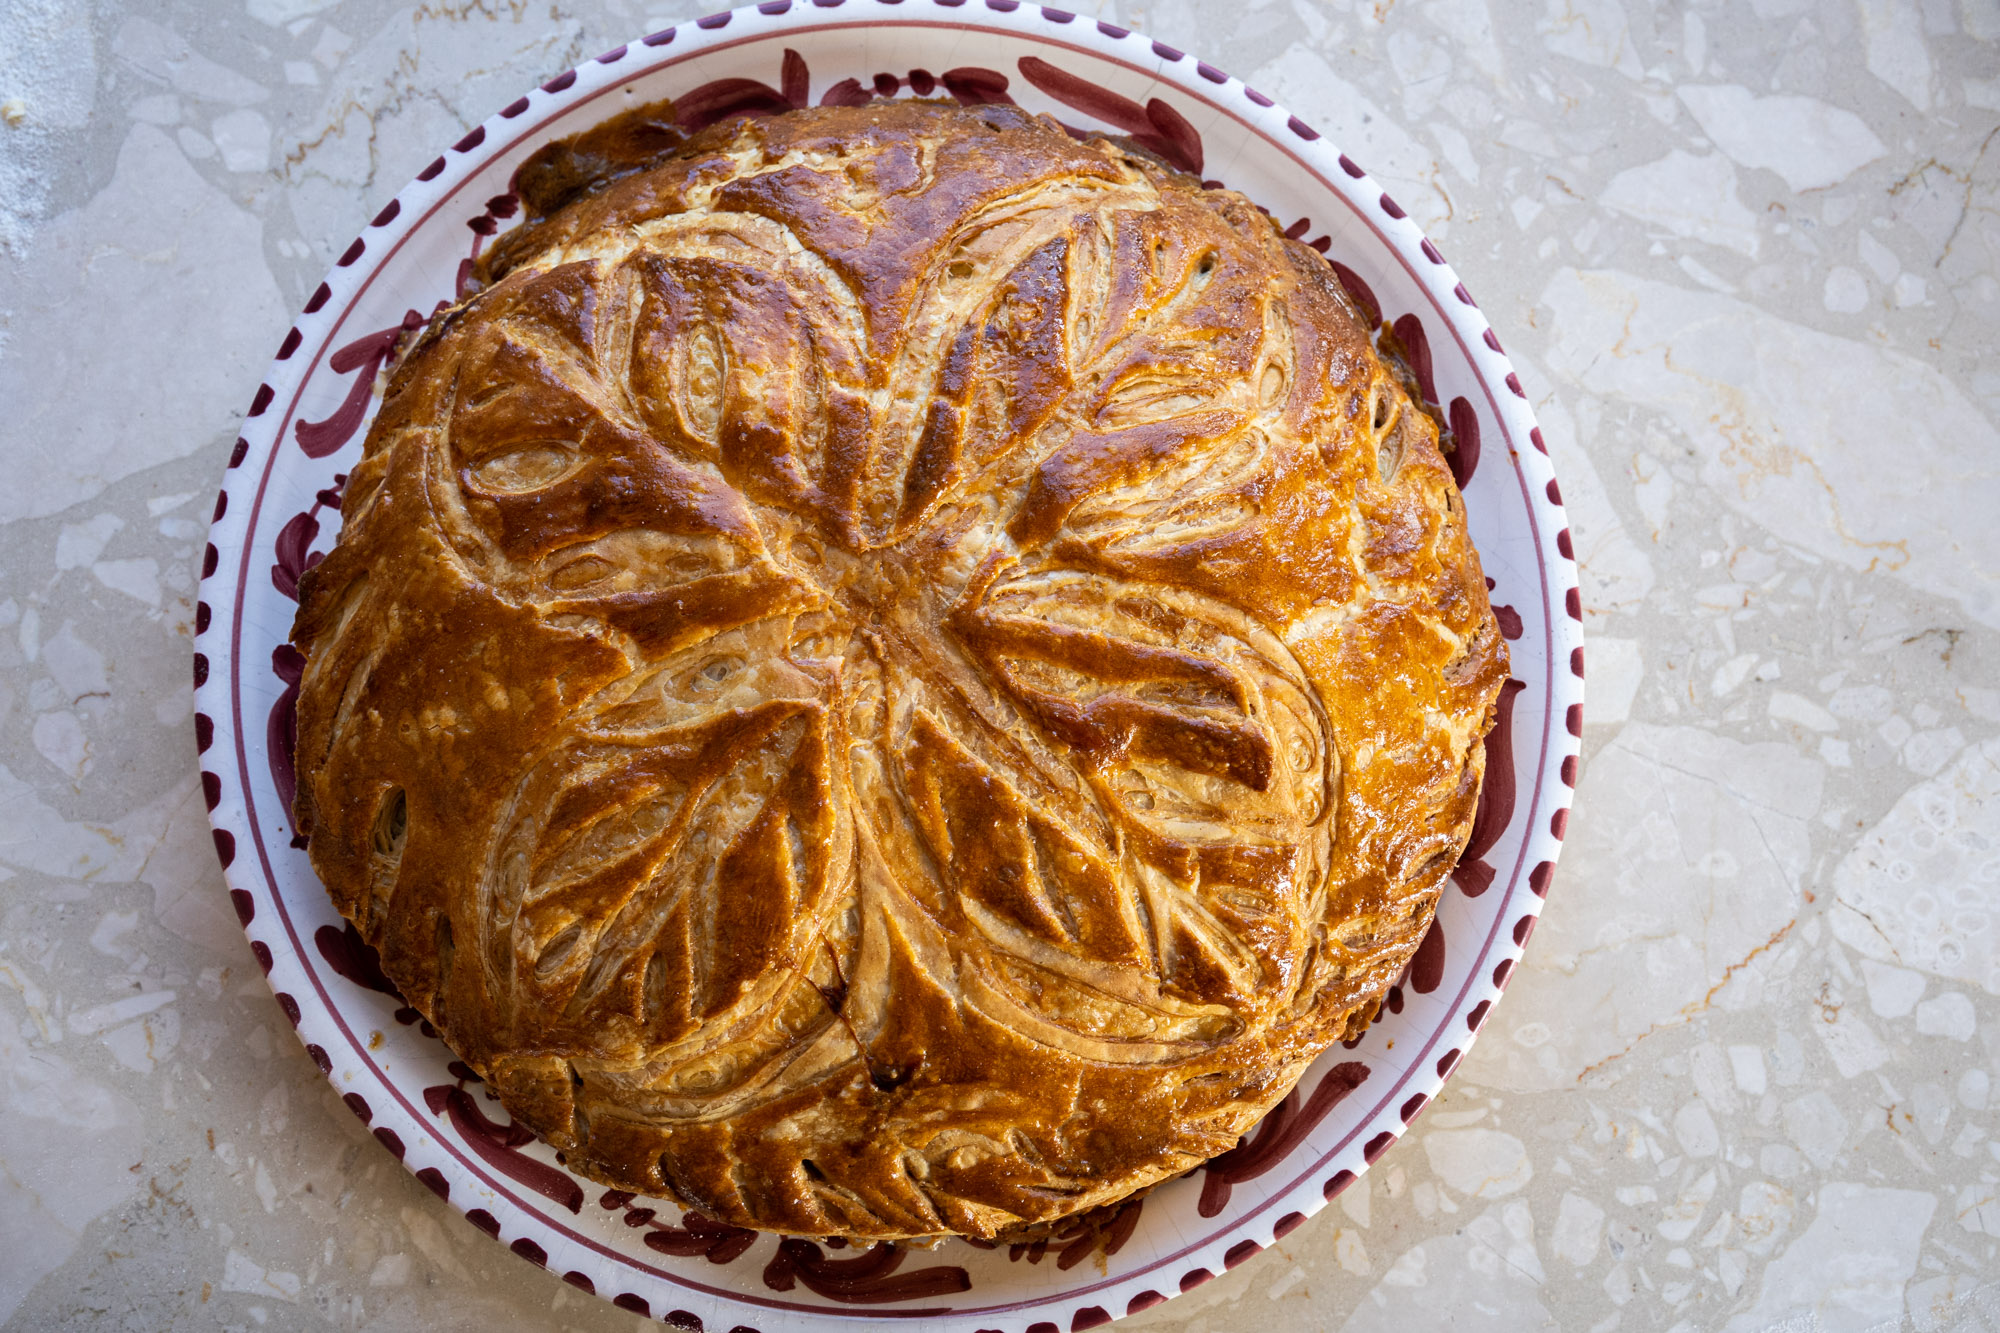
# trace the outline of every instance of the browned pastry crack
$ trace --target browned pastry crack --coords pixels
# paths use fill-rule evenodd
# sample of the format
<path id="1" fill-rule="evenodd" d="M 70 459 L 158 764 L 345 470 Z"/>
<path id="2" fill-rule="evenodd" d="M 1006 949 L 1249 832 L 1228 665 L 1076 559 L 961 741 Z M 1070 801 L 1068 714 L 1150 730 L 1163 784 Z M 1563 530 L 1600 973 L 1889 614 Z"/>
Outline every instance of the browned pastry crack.
<path id="1" fill-rule="evenodd" d="M 398 369 L 349 485 L 338 547 L 302 584 L 298 819 L 334 901 L 381 953 L 385 971 L 512 1111 L 590 1177 L 755 1228 L 873 1238 L 1015 1232 L 1120 1198 L 1230 1148 L 1329 1043 L 1362 1027 L 1419 942 L 1474 815 L 1485 727 L 1507 663 L 1432 418 L 1415 406 L 1317 255 L 1285 240 L 1249 202 L 1014 110 L 897 102 L 718 126 L 641 170 L 612 136 L 542 164 L 554 213 L 502 239 L 478 295 L 439 317 Z M 627 174 L 579 197 L 588 170 Z"/>

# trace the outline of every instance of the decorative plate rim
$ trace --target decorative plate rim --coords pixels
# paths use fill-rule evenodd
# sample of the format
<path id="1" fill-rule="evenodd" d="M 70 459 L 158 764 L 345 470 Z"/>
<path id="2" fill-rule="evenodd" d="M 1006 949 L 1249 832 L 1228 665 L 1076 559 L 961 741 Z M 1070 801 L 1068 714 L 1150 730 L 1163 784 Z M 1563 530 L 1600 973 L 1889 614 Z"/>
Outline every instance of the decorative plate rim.
<path id="1" fill-rule="evenodd" d="M 653 1302 L 632 1290 L 613 1296 L 567 1262 L 617 1270 L 656 1298 L 669 1289 L 740 1311 L 754 1307 L 794 1325 L 892 1319 L 943 1329 L 1058 1315 L 1069 1329 L 1095 1327 L 1187 1291 L 1265 1248 L 1313 1215 L 1390 1147 L 1444 1086 L 1507 984 L 1533 930 L 1564 838 L 1581 744 L 1583 661 L 1580 589 L 1559 487 L 1525 394 L 1492 329 L 1436 246 L 1355 163 L 1285 108 L 1216 68 L 1123 27 L 1016 0 L 770 0 L 666 28 L 558 75 L 473 128 L 377 212 L 313 293 L 254 394 L 217 497 L 198 593 L 194 666 L 197 744 L 213 835 L 233 905 L 280 1005 L 323 1074 L 344 1090 L 327 1045 L 359 1057 L 366 1081 L 398 1103 L 379 1116 L 358 1091 L 344 1099 L 420 1180 L 509 1248 L 630 1310 L 651 1315 Z M 637 78 L 745 43 L 872 29 L 943 28 L 1005 36 L 1123 66 L 1233 122 L 1287 158 L 1343 202 L 1423 293 L 1469 363 L 1504 439 L 1533 542 L 1546 660 L 1540 737 L 1525 795 L 1527 825 L 1513 866 L 1495 872 L 1496 910 L 1472 971 L 1421 1049 L 1343 1140 L 1319 1152 L 1265 1198 L 1137 1269 L 1040 1295 L 959 1309 L 834 1308 L 746 1295 L 647 1264 L 561 1229 L 427 1130 L 432 1125 L 405 1089 L 372 1061 L 324 985 L 287 910 L 254 808 L 246 727 L 242 624 L 255 553 L 249 543 L 301 398 L 356 304 L 405 244 L 491 162 L 583 105 Z M 231 507 L 231 485 L 254 453 L 259 468 L 252 502 Z M 1430 1056 L 1461 1018 L 1467 1031 L 1434 1066 Z M 659 1316 L 681 1327 L 703 1327 L 693 1311 L 674 1309 Z M 253 706 L 269 707 L 276 695 L 252 676 Z M 440 1164 L 475 1183 L 455 1197 Z M 446 1161 L 420 1167 L 415 1160 L 427 1145 L 443 1149 Z M 273 908 L 283 930 L 263 929 L 259 906 Z M 481 1186 L 510 1225 L 477 1204 Z M 1028 1333 L 1057 1333 L 1058 1323 L 1028 1322 Z M 1105 1291 L 1121 1297 L 1110 1310 L 1090 1299 Z M 379 358 L 356 379 L 372 385 Z M 237 855 L 246 838 L 256 857 Z M 308 341 L 313 355 L 293 360 Z"/>

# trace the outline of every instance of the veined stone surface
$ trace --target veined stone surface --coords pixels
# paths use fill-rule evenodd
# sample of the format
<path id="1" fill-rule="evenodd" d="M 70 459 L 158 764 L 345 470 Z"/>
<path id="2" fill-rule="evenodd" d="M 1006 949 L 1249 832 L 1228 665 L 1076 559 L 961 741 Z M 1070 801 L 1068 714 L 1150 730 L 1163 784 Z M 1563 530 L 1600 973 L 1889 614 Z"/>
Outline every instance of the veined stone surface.
<path id="1" fill-rule="evenodd" d="M 1987 0 L 1765 0 L 1649 7 L 1636 0 L 1114 0 L 1068 7 L 1192 52 L 1279 98 L 1375 173 L 1453 260 L 1515 358 L 1563 480 L 1582 569 L 1590 693 L 1571 845 L 1526 962 L 1465 1066 L 1413 1134 L 1330 1207 L 1258 1259 L 1125 1325 L 1154 1329 L 1976 1329 L 2000 1316 L 2000 529 L 2000 17 Z M 515 1258 L 462 1222 L 372 1141 L 293 1041 L 227 908 L 193 777 L 188 643 L 208 506 L 261 365 L 349 237 L 442 146 L 521 91 L 608 47 L 706 11 L 710 0 L 415 4 L 384 0 L 170 0 L 138 10 L 19 0 L 0 12 L 0 606 L 0 1306 L 13 1329 L 632 1329 L 639 1320 Z"/>

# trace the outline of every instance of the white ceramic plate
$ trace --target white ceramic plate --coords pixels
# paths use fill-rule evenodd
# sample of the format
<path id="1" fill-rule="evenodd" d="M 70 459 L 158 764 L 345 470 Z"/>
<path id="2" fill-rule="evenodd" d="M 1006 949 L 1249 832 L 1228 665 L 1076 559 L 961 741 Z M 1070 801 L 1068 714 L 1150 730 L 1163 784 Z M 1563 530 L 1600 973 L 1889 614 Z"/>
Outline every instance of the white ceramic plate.
<path id="1" fill-rule="evenodd" d="M 1094 1327 L 1197 1286 L 1289 1233 L 1384 1153 L 1436 1093 L 1487 1017 L 1534 927 L 1565 830 L 1581 730 L 1582 657 L 1577 575 L 1557 485 L 1526 400 L 1493 331 L 1435 247 L 1358 165 L 1269 99 L 1197 59 L 1116 27 L 1014 0 L 776 0 L 650 35 L 531 91 L 446 150 L 355 239 L 284 339 L 237 440 L 214 515 L 197 613 L 196 700 L 203 783 L 233 902 L 284 1011 L 348 1105 L 422 1181 L 504 1245 L 579 1287 L 683 1329 L 771 1330 L 848 1325 L 1041 1333 Z M 994 1249 L 953 1241 L 933 1252 L 843 1251 L 741 1231 L 579 1181 L 505 1115 L 380 977 L 328 901 L 290 827 L 291 729 L 299 658 L 288 645 L 297 575 L 331 545 L 339 524 L 337 486 L 361 449 L 378 374 L 396 339 L 453 296 L 465 263 L 514 213 L 510 173 L 536 147 L 636 104 L 671 96 L 682 109 L 760 109 L 913 93 L 1012 101 L 1075 126 L 1130 134 L 1178 164 L 1244 192 L 1326 255 L 1358 303 L 1393 325 L 1426 391 L 1458 433 L 1457 471 L 1512 658 L 1472 845 L 1404 982 L 1358 1045 L 1330 1051 L 1241 1147 L 1125 1208 L 1103 1253 L 1090 1240 Z"/>

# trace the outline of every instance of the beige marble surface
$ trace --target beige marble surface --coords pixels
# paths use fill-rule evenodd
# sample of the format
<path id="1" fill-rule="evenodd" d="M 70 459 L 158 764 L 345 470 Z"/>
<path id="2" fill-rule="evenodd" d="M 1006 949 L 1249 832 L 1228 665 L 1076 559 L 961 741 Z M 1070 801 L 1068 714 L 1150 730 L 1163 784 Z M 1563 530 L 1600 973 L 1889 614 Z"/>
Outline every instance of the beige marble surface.
<path id="1" fill-rule="evenodd" d="M 1993 0 L 1735 0 L 1647 7 L 1636 0 L 1114 0 L 1070 5 L 1194 51 L 1287 102 L 1382 178 L 1455 262 L 1514 352 L 1556 456 L 1584 567 L 1591 689 L 1584 766 L 1568 850 L 1527 964 L 1448 1093 L 1362 1182 L 1266 1256 L 1123 1327 L 1160 1330 L 1914 1330 L 2000 1328 L 2000 265 L 2000 4 Z M 367 1138 L 293 1041 L 225 907 L 194 784 L 188 645 L 196 565 L 211 495 L 263 360 L 339 248 L 435 149 L 542 77 L 695 10 L 660 0 L 339 0 L 0 0 L 0 1318 L 9 1329 L 630 1329 L 645 1322 L 571 1290 L 475 1233 Z"/>

